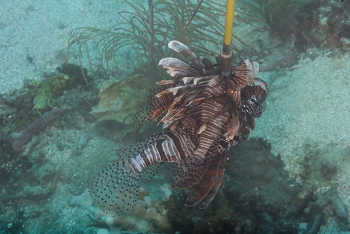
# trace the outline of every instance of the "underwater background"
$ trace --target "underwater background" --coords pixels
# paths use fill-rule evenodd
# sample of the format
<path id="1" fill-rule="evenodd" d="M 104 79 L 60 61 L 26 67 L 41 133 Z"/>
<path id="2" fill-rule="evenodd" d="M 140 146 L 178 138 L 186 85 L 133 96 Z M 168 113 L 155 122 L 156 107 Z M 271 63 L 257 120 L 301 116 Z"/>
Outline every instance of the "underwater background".
<path id="1" fill-rule="evenodd" d="M 237 0 L 233 33 L 234 63 L 249 59 L 260 63 L 259 77 L 268 84 L 269 94 L 265 100 L 262 116 L 256 120 L 256 128 L 247 139 L 229 150 L 224 181 L 216 197 L 206 210 L 185 206 L 186 191 L 172 189 L 167 166 L 162 167 L 149 181 L 141 184 L 137 205 L 132 216 L 118 216 L 112 220 L 102 217 L 87 191 L 92 178 L 106 165 L 119 159 L 116 151 L 162 130 L 155 121 L 149 123 L 136 133 L 132 116 L 148 104 L 147 98 L 156 81 L 171 78 L 157 63 L 162 57 L 175 56 L 167 47 L 169 40 L 180 40 L 201 57 L 208 57 L 213 63 L 222 46 L 224 18 L 224 1 L 168 1 L 164 0 L 144 1 L 38 0 L 10 1 L 0 0 L 0 233 L 286 233 L 349 233 L 350 182 L 350 81 L 350 2 L 346 0 Z"/>

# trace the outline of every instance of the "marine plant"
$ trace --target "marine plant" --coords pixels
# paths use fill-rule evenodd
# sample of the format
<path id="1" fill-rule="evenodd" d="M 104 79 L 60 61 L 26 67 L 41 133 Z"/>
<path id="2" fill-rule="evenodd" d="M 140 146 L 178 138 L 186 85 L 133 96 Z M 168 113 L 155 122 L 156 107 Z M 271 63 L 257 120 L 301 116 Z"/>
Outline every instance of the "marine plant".
<path id="1" fill-rule="evenodd" d="M 120 64 L 126 65 L 125 60 L 133 66 L 128 67 L 129 72 L 139 74 L 146 78 L 143 82 L 148 81 L 153 85 L 158 80 L 164 78 L 164 71 L 156 65 L 161 58 L 169 56 L 174 56 L 174 53 L 166 49 L 167 42 L 173 40 L 179 40 L 186 44 L 190 44 L 194 51 L 200 56 L 217 53 L 222 45 L 218 40 L 223 36 L 224 5 L 219 2 L 199 0 L 195 2 L 190 0 L 171 1 L 163 0 L 148 0 L 148 8 L 143 5 L 137 5 L 130 0 L 125 2 L 132 7 L 132 11 L 122 11 L 117 14 L 123 19 L 122 23 L 115 26 L 108 30 L 89 27 L 77 28 L 72 31 L 68 45 L 67 52 L 77 45 L 80 63 L 87 62 L 92 70 L 97 61 L 93 61 L 96 55 L 99 57 L 98 65 L 103 64 L 103 68 L 115 70 L 121 69 Z M 234 36 L 235 41 L 234 46 L 245 42 Z M 238 47 L 232 49 L 239 51 Z"/>
<path id="2" fill-rule="evenodd" d="M 306 14 L 298 11 L 300 8 L 305 5 L 310 3 L 313 0 L 239 0 L 241 6 L 243 11 L 250 15 L 258 16 L 262 22 L 266 23 L 273 32 L 277 30 L 284 29 L 293 29 L 298 25 L 297 17 L 306 16 Z"/>

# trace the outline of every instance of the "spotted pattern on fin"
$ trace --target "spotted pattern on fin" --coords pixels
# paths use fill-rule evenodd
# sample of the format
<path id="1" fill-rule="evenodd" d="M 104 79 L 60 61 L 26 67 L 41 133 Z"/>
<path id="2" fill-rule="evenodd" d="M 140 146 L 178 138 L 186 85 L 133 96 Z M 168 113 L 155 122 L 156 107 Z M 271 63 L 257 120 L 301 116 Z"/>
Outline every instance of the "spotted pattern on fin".
<path id="1" fill-rule="evenodd" d="M 130 168 L 127 161 L 122 161 L 115 163 L 111 164 L 106 167 L 93 179 L 89 190 L 91 195 L 93 199 L 105 213 L 109 216 L 114 217 L 115 214 L 120 215 L 124 215 L 131 214 L 136 204 L 139 186 L 140 175 L 133 172 Z"/>
<path id="2" fill-rule="evenodd" d="M 159 171 L 163 163 L 157 163 L 149 166 L 144 169 L 141 175 L 141 181 L 145 183 L 150 182 L 152 181 Z"/>

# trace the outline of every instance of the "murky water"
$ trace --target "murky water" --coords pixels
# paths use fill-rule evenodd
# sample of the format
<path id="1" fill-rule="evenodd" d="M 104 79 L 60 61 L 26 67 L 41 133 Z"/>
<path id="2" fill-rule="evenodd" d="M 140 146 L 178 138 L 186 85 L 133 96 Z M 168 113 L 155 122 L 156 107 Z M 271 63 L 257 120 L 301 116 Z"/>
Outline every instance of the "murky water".
<path id="1" fill-rule="evenodd" d="M 1 42 L 0 89 L 0 203 L 0 233 L 345 233 L 349 232 L 349 142 L 350 116 L 349 112 L 350 26 L 348 15 L 350 4 L 346 1 L 276 1 L 236 0 L 232 43 L 233 61 L 229 79 L 223 77 L 216 57 L 222 48 L 225 4 L 218 1 L 106 1 L 102 3 L 82 0 L 75 3 L 37 1 L 2 3 L 0 19 Z M 173 40 L 181 41 L 200 58 L 196 61 L 185 47 L 168 43 Z"/>

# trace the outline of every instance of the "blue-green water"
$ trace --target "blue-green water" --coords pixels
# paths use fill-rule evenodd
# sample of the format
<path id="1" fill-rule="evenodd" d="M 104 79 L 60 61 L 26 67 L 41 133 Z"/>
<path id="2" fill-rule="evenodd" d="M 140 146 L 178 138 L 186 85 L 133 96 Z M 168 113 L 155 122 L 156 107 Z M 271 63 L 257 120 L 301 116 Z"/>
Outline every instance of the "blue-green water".
<path id="1" fill-rule="evenodd" d="M 191 62 L 167 47 L 169 40 L 180 40 L 199 56 L 210 60 L 214 76 L 219 69 L 215 57 L 222 48 L 224 17 L 224 6 L 212 1 L 144 1 L 106 1 L 102 3 L 82 0 L 77 2 L 48 2 L 38 1 L 2 2 L 0 18 L 1 43 L 0 88 L 0 203 L 0 233 L 350 233 L 348 211 L 350 207 L 349 140 L 350 119 L 349 108 L 350 26 L 348 15 L 350 4 L 346 1 L 236 1 L 235 23 L 233 29 L 233 66 L 244 60 L 256 61 L 261 65 L 257 77 L 266 82 L 269 92 L 263 104 L 262 115 L 256 118 L 256 125 L 247 140 L 243 141 L 244 117 L 239 118 L 238 144 L 231 147 L 227 154 L 227 162 L 216 150 L 208 169 L 200 169 L 200 164 L 190 161 L 186 166 L 176 163 L 163 163 L 160 168 L 152 166 L 142 173 L 142 178 L 139 184 L 123 174 L 131 172 L 118 164 L 101 175 L 92 189 L 91 182 L 106 165 L 132 158 L 154 143 L 149 137 L 163 131 L 162 124 L 157 125 L 164 115 L 141 126 L 148 109 L 140 112 L 160 90 L 150 91 L 156 87 L 155 81 L 172 79 L 162 66 L 156 66 L 163 57 L 176 57 L 187 63 Z M 120 197 L 106 202 L 115 205 L 107 206 L 89 192 L 96 191 L 109 195 L 104 188 Z M 196 176 L 204 176 L 199 181 L 200 187 L 180 190 L 171 187 L 195 182 Z M 194 139 L 187 138 L 187 148 L 194 142 L 201 146 L 199 129 L 209 126 L 196 126 Z M 229 110 L 243 110 L 242 104 L 227 104 L 213 119 Z M 103 187 L 109 176 L 118 179 L 113 182 L 118 190 Z M 207 208 L 200 209 L 204 201 L 199 197 L 214 198 Z M 226 140 L 229 126 L 228 122 L 218 137 Z M 228 95 L 227 89 L 222 95 L 227 103 L 235 103 Z M 195 206 L 185 206 L 193 199 L 200 203 Z M 184 118 L 172 128 L 183 128 Z M 119 151 L 137 142 L 141 143 L 124 151 Z M 213 190 L 223 180 L 216 196 Z M 122 200 L 123 193 L 135 197 Z M 134 210 L 125 216 L 125 207 Z M 229 123 L 236 123 L 230 112 Z M 241 101 L 249 101 L 243 94 Z M 157 136 L 156 141 L 165 141 Z M 221 146 L 227 143 L 212 143 Z"/>

